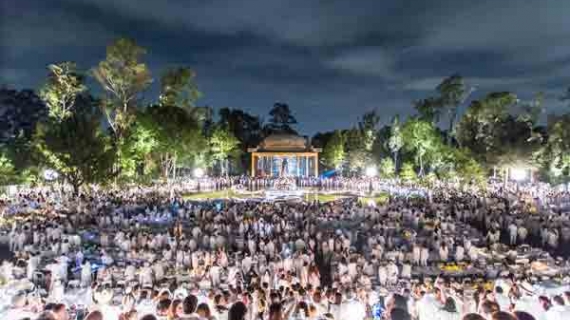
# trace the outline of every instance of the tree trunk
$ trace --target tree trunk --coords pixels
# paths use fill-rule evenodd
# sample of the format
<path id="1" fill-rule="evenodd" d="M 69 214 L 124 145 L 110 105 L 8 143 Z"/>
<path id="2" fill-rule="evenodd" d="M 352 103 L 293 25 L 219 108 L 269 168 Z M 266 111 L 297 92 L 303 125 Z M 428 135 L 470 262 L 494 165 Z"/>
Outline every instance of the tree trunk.
<path id="1" fill-rule="evenodd" d="M 419 159 L 420 165 L 420 169 L 419 176 L 422 177 L 423 175 L 424 170 L 423 165 L 423 157 L 420 152 Z"/>
<path id="2" fill-rule="evenodd" d="M 452 142 L 453 133 L 454 125 L 457 114 L 457 110 L 458 106 L 456 106 L 451 110 L 450 111 L 450 116 L 449 121 L 448 134 L 447 139 L 448 137 L 448 145 L 451 146 Z"/>
<path id="3" fill-rule="evenodd" d="M 394 172 L 397 176 L 398 168 L 398 153 L 399 152 L 395 151 L 393 156 L 394 158 Z"/>
<path id="4" fill-rule="evenodd" d="M 177 157 L 175 153 L 175 157 L 174 155 L 172 166 L 173 166 L 173 180 L 176 180 L 177 174 Z"/>

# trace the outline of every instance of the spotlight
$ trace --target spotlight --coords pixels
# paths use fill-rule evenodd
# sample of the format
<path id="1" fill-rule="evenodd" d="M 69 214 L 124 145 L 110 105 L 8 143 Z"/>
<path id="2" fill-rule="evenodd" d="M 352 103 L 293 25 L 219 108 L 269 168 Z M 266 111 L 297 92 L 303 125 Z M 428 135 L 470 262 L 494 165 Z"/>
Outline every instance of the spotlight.
<path id="1" fill-rule="evenodd" d="M 527 177 L 527 170 L 523 168 L 512 168 L 510 172 L 510 178 L 516 181 L 522 181 L 526 179 Z"/>
<path id="2" fill-rule="evenodd" d="M 195 168 L 193 171 L 193 176 L 196 178 L 202 178 L 204 175 L 204 170 L 201 168 Z"/>
<path id="3" fill-rule="evenodd" d="M 375 166 L 368 166 L 365 171 L 365 175 L 368 177 L 374 177 L 378 174 L 377 169 Z"/>

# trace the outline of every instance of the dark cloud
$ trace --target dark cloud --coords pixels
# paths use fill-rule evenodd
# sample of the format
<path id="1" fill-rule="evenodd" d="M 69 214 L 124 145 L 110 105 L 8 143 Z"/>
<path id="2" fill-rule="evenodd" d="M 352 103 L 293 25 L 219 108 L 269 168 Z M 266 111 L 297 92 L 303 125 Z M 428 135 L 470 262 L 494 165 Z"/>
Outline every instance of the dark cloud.
<path id="1" fill-rule="evenodd" d="M 444 76 L 460 71 L 477 90 L 475 97 L 491 90 L 512 90 L 526 98 L 539 91 L 546 92 L 550 107 L 561 108 L 556 98 L 570 82 L 570 46 L 566 40 L 570 30 L 570 2 L 557 0 L 442 0 L 438 1 L 412 0 L 360 0 L 356 1 L 258 0 L 229 1 L 225 0 L 5 0 L 0 3 L 0 82 L 19 87 L 37 87 L 44 81 L 47 64 L 67 60 L 76 61 L 81 68 L 88 69 L 104 58 L 106 44 L 120 36 L 131 37 L 148 49 L 147 61 L 157 79 L 167 66 L 186 65 L 197 70 L 199 85 L 205 96 L 199 103 L 219 107 L 226 106 L 242 108 L 264 116 L 275 101 L 287 101 L 296 113 L 304 133 L 351 126 L 363 112 L 376 108 L 386 119 L 397 113 L 412 113 L 411 101 L 429 94 Z M 156 87 L 145 96 L 152 97 Z"/>

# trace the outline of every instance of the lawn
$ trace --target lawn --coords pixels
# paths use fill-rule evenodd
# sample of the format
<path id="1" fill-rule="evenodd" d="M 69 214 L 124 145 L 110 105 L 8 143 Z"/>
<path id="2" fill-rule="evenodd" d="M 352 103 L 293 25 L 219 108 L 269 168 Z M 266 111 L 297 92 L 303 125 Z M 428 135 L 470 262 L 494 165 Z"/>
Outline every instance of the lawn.
<path id="1" fill-rule="evenodd" d="M 201 192 L 191 193 L 184 196 L 184 200 L 194 200 L 192 201 L 201 200 L 226 199 L 236 198 L 239 199 L 260 198 L 264 197 L 263 192 L 245 192 L 247 191 L 238 192 L 228 189 L 226 190 L 207 191 Z M 350 194 L 340 193 L 336 194 L 332 193 L 321 193 L 312 191 L 308 191 L 303 196 L 304 201 L 319 201 L 323 203 L 334 201 L 351 196 Z M 359 200 L 366 205 L 370 199 L 378 204 L 382 204 L 388 201 L 388 194 L 376 194 L 378 195 L 371 196 L 359 197 Z"/>
<path id="2" fill-rule="evenodd" d="M 227 199 L 234 198 L 245 199 L 255 197 L 255 194 L 247 192 L 238 193 L 230 189 L 225 190 L 207 191 L 188 194 L 184 196 L 184 200 L 202 200 L 223 199 Z"/>

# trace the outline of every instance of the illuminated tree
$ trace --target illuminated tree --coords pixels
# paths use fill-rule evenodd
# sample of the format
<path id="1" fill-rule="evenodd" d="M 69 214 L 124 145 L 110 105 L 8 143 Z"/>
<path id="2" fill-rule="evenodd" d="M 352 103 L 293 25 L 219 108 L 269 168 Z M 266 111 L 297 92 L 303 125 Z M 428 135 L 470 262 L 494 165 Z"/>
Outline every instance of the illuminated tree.
<path id="1" fill-rule="evenodd" d="M 152 81 L 150 72 L 144 63 L 139 62 L 140 58 L 146 53 L 145 49 L 141 48 L 132 40 L 121 38 L 107 47 L 107 52 L 106 59 L 100 62 L 92 71 L 93 75 L 108 95 L 108 99 L 104 100 L 101 105 L 103 112 L 110 127 L 114 133 L 117 140 L 121 139 L 134 119 L 133 115 L 136 107 L 136 101 L 140 93 L 146 89 Z"/>
<path id="2" fill-rule="evenodd" d="M 230 155 L 238 150 L 239 142 L 231 132 L 226 128 L 218 127 L 214 129 L 212 136 L 209 138 L 210 148 L 212 155 L 215 160 L 219 161 L 222 175 L 229 175 L 229 163 L 228 159 Z"/>
<path id="3" fill-rule="evenodd" d="M 398 116 L 394 116 L 390 129 L 390 137 L 388 141 L 388 146 L 393 155 L 394 173 L 395 174 L 397 173 L 398 163 L 398 157 L 400 149 L 402 148 L 404 143 L 401 130 L 401 127 Z"/>
<path id="4" fill-rule="evenodd" d="M 440 95 L 438 99 L 442 113 L 447 113 L 448 121 L 449 122 L 447 136 L 448 134 L 448 144 L 451 144 L 452 138 L 455 134 L 455 122 L 457 118 L 457 114 L 460 106 L 465 100 L 472 90 L 467 88 L 463 78 L 459 74 L 455 74 L 445 79 L 438 85 L 436 89 Z"/>
<path id="5" fill-rule="evenodd" d="M 200 98 L 201 94 L 198 90 L 194 80 L 195 78 L 195 73 L 189 68 L 175 68 L 167 71 L 161 78 L 161 93 L 159 99 L 160 104 L 164 106 L 176 106 L 181 108 L 192 109 L 196 100 Z"/>
<path id="6" fill-rule="evenodd" d="M 336 169 L 341 168 L 343 163 L 345 159 L 344 144 L 344 138 L 341 131 L 335 130 L 333 134 L 323 149 L 322 158 L 325 164 L 331 168 Z"/>
<path id="7" fill-rule="evenodd" d="M 404 147 L 409 151 L 414 153 L 418 165 L 420 169 L 419 176 L 423 176 L 424 172 L 424 158 L 428 152 L 432 152 L 436 147 L 440 138 L 436 132 L 432 124 L 428 122 L 412 118 L 405 123 L 402 129 L 402 135 L 404 143 Z"/>
<path id="8" fill-rule="evenodd" d="M 402 165 L 402 168 L 400 172 L 400 177 L 403 181 L 408 182 L 412 182 L 416 180 L 417 176 L 412 163 L 406 162 Z"/>
<path id="9" fill-rule="evenodd" d="M 108 138 L 101 129 L 100 118 L 96 110 L 98 102 L 89 96 L 81 96 L 75 101 L 74 112 L 63 120 L 52 118 L 38 126 L 34 140 L 37 149 L 41 155 L 41 160 L 44 165 L 57 171 L 68 183 L 72 185 L 76 194 L 84 183 L 104 182 L 111 177 L 115 156 L 115 152 Z"/>
<path id="10" fill-rule="evenodd" d="M 389 158 L 385 158 L 380 161 L 380 166 L 379 164 L 380 170 L 380 176 L 384 178 L 393 178 L 395 175 L 395 166 L 393 161 Z"/>
<path id="11" fill-rule="evenodd" d="M 40 96 L 45 102 L 49 109 L 49 116 L 59 121 L 61 121 L 72 115 L 72 108 L 75 103 L 76 97 L 87 89 L 83 82 L 83 77 L 77 72 L 75 63 L 69 62 L 65 62 L 58 64 L 53 64 L 48 67 L 50 71 L 47 82 L 40 91 Z"/>

